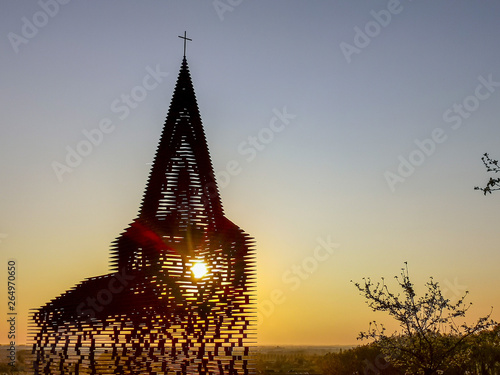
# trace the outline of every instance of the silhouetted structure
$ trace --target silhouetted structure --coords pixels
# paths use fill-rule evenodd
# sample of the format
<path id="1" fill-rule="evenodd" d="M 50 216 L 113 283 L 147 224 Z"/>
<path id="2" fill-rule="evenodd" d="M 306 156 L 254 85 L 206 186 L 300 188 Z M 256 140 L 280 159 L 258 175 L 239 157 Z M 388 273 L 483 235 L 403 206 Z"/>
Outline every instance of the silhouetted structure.
<path id="1" fill-rule="evenodd" d="M 184 56 L 174 93 L 138 216 L 114 242 L 111 251 L 112 273 L 87 279 L 33 313 L 34 369 L 37 374 L 253 374 L 248 362 L 249 348 L 253 335 L 251 330 L 254 257 L 252 239 L 224 216 L 187 62 Z M 196 277 L 191 269 L 195 266 L 208 269 L 205 275 Z"/>

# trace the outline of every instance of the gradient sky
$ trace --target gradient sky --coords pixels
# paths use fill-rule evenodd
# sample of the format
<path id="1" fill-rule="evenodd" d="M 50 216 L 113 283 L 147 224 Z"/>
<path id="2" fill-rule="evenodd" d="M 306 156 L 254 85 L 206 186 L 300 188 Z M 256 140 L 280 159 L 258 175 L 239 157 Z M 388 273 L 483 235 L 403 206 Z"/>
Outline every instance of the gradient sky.
<path id="1" fill-rule="evenodd" d="M 186 29 L 189 37 L 187 56 L 226 215 L 257 240 L 258 274 L 259 344 L 356 344 L 357 335 L 372 319 L 388 320 L 382 315 L 372 313 L 349 280 L 360 281 L 364 276 L 392 278 L 407 261 L 418 291 L 431 275 L 453 300 L 469 289 L 472 319 L 489 312 L 493 305 L 493 318 L 500 319 L 498 228 L 499 194 L 486 197 L 472 187 L 485 184 L 488 178 L 480 158 L 485 151 L 500 159 L 500 22 L 500 3 L 493 1 L 283 1 L 230 0 L 210 1 L 67 1 L 55 8 L 53 0 L 4 2 L 0 6 L 0 117 L 2 133 L 0 140 L 0 254 L 1 278 L 6 278 L 7 259 L 16 258 L 18 270 L 18 343 L 26 342 L 28 309 L 39 307 L 83 279 L 108 272 L 109 245 L 136 216 L 182 59 L 182 41 L 178 38 Z M 70 148 L 74 150 L 106 118 L 112 122 L 102 140 L 58 179 L 53 162 L 64 164 Z M 0 343 L 6 342 L 6 286 L 0 290 Z M 156 83 L 147 78 L 148 91 L 140 88 L 151 69 L 161 72 Z M 124 108 L 122 95 L 147 94 Z M 276 113 L 287 113 L 285 120 L 274 120 Z"/>

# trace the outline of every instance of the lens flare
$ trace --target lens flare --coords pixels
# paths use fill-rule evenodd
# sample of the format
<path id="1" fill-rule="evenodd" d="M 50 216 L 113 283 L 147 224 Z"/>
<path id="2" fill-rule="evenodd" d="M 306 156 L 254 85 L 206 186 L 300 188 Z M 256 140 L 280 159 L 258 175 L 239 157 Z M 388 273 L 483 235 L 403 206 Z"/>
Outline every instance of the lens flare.
<path id="1" fill-rule="evenodd" d="M 197 262 L 191 267 L 191 271 L 193 275 L 196 279 L 202 278 L 204 276 L 208 273 L 208 270 L 206 264 L 202 262 Z"/>

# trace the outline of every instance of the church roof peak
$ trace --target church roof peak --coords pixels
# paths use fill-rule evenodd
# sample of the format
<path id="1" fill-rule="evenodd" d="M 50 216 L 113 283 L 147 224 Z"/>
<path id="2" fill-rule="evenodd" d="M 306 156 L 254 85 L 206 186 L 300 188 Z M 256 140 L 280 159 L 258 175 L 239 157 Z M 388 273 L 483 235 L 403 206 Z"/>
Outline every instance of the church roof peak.
<path id="1" fill-rule="evenodd" d="M 143 199 L 140 215 L 161 220 L 181 214 L 187 217 L 204 216 L 206 220 L 211 221 L 215 215 L 223 213 L 207 143 L 186 58 L 184 55 L 172 98 Z"/>

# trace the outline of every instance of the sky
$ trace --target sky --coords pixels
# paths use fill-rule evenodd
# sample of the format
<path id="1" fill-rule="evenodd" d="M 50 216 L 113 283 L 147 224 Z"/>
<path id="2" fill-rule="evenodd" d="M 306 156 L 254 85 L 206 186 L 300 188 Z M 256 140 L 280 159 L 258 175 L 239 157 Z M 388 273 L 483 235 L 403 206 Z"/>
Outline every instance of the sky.
<path id="1" fill-rule="evenodd" d="M 387 278 L 390 287 L 406 261 L 418 294 L 431 275 L 453 302 L 469 290 L 470 321 L 493 310 L 492 317 L 500 321 L 498 226 L 499 195 L 485 196 L 473 186 L 484 186 L 489 177 L 480 159 L 485 152 L 500 158 L 500 50 L 498 46 L 500 3 L 493 1 L 305 1 L 287 0 L 146 1 L 114 0 L 104 1 L 44 0 L 4 2 L 0 6 L 0 126 L 0 257 L 2 285 L 0 292 L 0 343 L 8 342 L 6 279 L 9 260 L 16 262 L 16 343 L 26 343 L 29 311 L 51 300 L 85 278 L 105 274 L 109 269 L 109 245 L 136 216 L 182 60 L 183 45 L 178 36 L 188 31 L 187 57 L 226 216 L 256 239 L 258 340 L 259 345 L 357 345 L 357 334 L 375 319 L 395 328 L 384 314 L 372 313 L 350 280 Z"/>

